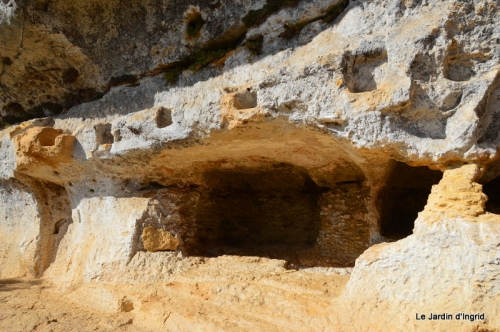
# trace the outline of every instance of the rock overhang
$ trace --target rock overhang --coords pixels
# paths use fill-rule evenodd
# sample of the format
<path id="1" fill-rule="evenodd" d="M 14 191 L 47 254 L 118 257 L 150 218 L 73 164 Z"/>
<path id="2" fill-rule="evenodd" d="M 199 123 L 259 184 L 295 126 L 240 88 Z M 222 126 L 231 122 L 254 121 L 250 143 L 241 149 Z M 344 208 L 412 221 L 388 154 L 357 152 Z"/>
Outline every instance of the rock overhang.
<path id="1" fill-rule="evenodd" d="M 281 11 L 253 32 L 262 35 L 261 54 L 253 59 L 245 49 L 232 50 L 219 70 L 209 66 L 196 73 L 187 69 L 174 87 L 165 87 L 160 76 L 135 79 L 124 75 L 114 80 L 131 86 L 112 87 L 102 99 L 77 106 L 53 119 L 37 119 L 3 131 L 1 138 L 1 176 L 14 195 L 3 193 L 3 200 L 21 196 L 26 202 L 37 201 L 38 207 L 26 211 L 28 215 L 39 213 L 41 229 L 38 248 L 29 248 L 30 253 L 43 252 L 36 264 L 16 266 L 11 272 L 27 269 L 38 275 L 47 269 L 45 275 L 68 286 L 94 281 L 104 283 L 152 280 L 148 271 L 131 271 L 145 262 L 187 268 L 194 256 L 217 256 L 227 254 L 258 255 L 288 260 L 294 266 L 352 266 L 361 253 L 345 298 L 354 303 L 366 275 L 381 289 L 392 279 L 394 287 L 384 292 L 372 292 L 370 299 L 382 302 L 403 288 L 403 279 L 411 280 L 415 294 L 423 294 L 410 274 L 426 278 L 425 273 L 444 273 L 457 284 L 464 285 L 466 277 L 454 277 L 430 266 L 417 270 L 422 259 L 446 253 L 448 262 L 456 249 L 468 264 L 452 263 L 462 275 L 469 277 L 471 265 L 484 280 L 493 280 L 483 266 L 472 264 L 472 255 L 465 255 L 461 242 L 485 264 L 494 265 L 495 244 L 488 232 L 495 233 L 498 165 L 498 61 L 500 50 L 494 41 L 499 32 L 493 23 L 498 15 L 492 1 L 441 5 L 430 1 L 390 1 L 381 14 L 378 1 L 352 1 L 335 25 L 312 39 L 313 29 L 326 27 L 318 19 L 284 43 L 280 20 L 296 9 Z M 164 238 L 179 240 L 178 251 L 146 253 L 141 236 L 152 227 Z M 204 8 L 193 9 L 185 24 L 195 30 L 190 43 L 209 34 Z M 289 242 L 272 235 L 287 225 L 286 219 L 299 220 L 291 226 L 304 231 L 304 237 L 283 230 Z M 86 72 L 80 67 L 63 75 L 64 84 L 76 84 Z M 44 133 L 54 139 L 50 149 L 38 137 Z M 396 243 L 369 247 L 379 241 L 392 241 L 405 237 Z M 265 247 L 282 244 L 287 254 Z M 484 190 L 491 199 L 489 206 L 478 182 L 485 183 Z M 466 169 L 474 167 L 478 176 L 470 178 Z M 267 221 L 247 228 L 253 218 Z M 307 40 L 304 46 L 278 51 Z M 250 251 L 246 240 L 260 245 Z M 425 285 L 439 286 L 434 277 Z M 22 233 L 16 227 L 14 245 Z M 309 225 L 296 215 L 300 214 L 313 223 Z M 168 280 L 168 273 L 153 280 Z M 68 154 L 69 140 L 76 142 Z M 10 105 L 10 112 L 19 109 L 18 105 Z M 402 306 L 406 300 L 395 296 Z M 64 256 L 68 247 L 73 256 Z M 99 244 L 110 242 L 106 250 Z M 3 67 L 13 66 L 5 59 Z M 416 256 L 413 247 L 423 253 Z M 286 21 L 287 27 L 299 28 Z M 53 158 L 65 159 L 55 164 Z M 58 273 L 66 269 L 67 277 Z"/>

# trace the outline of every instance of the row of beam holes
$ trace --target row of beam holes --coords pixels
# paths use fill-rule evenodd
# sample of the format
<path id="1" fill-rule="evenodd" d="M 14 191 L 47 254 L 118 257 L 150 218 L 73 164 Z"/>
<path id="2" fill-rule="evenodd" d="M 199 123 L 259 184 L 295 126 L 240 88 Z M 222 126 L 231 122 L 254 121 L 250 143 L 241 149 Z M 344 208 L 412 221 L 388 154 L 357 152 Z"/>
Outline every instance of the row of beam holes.
<path id="1" fill-rule="evenodd" d="M 387 63 L 387 53 L 385 49 L 377 49 L 361 54 L 353 54 L 349 52 L 343 55 L 343 73 L 346 84 L 350 92 L 354 93 L 365 92 L 376 90 L 379 82 L 382 78 L 384 69 L 383 65 Z M 462 46 L 454 40 L 448 49 L 448 53 L 445 59 L 443 66 L 444 77 L 453 81 L 467 81 L 476 75 L 475 68 L 476 64 L 488 61 L 491 57 L 481 54 L 470 54 L 465 52 Z M 417 54 L 412 64 L 412 71 L 415 78 L 419 80 L 428 81 L 431 77 L 431 71 L 437 66 L 431 62 L 434 60 L 428 55 Z M 429 38 L 431 45 L 434 41 L 435 37 Z"/>
<path id="2" fill-rule="evenodd" d="M 491 56 L 477 52 L 473 54 L 466 52 L 463 46 L 459 44 L 456 40 L 452 40 L 452 42 L 448 48 L 446 56 L 442 65 L 443 77 L 449 80 L 459 82 L 468 81 L 476 75 L 476 65 L 490 60 Z M 427 82 L 431 80 L 435 80 L 439 74 L 440 66 L 437 62 L 435 57 L 428 52 L 421 54 L 417 54 L 411 64 L 412 77 L 417 80 Z M 428 50 L 434 47 L 437 36 L 433 35 L 429 35 L 428 37 L 422 40 L 424 47 Z"/>
<path id="3" fill-rule="evenodd" d="M 119 142 L 122 138 L 121 134 L 120 129 L 112 130 L 112 126 L 109 122 L 105 124 L 98 124 L 94 126 L 96 137 L 96 143 L 98 146 L 104 144 L 112 144 L 115 142 Z M 163 107 L 159 107 L 155 114 L 154 119 L 156 124 L 159 129 L 168 127 L 173 123 L 172 118 L 172 114 L 171 110 Z"/>

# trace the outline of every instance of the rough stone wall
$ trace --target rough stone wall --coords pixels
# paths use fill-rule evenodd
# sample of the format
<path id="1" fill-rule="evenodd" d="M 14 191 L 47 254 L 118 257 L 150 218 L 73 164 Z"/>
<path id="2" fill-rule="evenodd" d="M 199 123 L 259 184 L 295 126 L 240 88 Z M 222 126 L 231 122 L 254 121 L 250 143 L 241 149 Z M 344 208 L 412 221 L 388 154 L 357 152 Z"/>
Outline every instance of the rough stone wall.
<path id="1" fill-rule="evenodd" d="M 342 184 L 330 191 L 322 195 L 320 200 L 321 212 L 321 228 L 313 252 L 319 259 L 314 256 L 310 259 L 306 257 L 301 259 L 301 264 L 313 266 L 317 265 L 334 266 L 353 266 L 357 257 L 368 248 L 375 228 L 376 230 L 376 219 L 368 212 L 368 205 L 373 204 L 372 199 L 369 195 L 369 189 L 358 182 Z"/>

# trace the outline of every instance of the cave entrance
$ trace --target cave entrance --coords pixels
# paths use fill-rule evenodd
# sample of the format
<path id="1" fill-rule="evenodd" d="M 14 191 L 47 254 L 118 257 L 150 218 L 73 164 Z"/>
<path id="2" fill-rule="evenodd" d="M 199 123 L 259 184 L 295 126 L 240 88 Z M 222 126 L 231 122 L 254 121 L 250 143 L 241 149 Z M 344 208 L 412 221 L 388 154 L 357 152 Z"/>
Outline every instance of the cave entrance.
<path id="1" fill-rule="evenodd" d="M 500 214 L 500 177 L 496 177 L 491 181 L 483 185 L 483 193 L 487 195 L 488 199 L 485 205 L 485 211 L 496 214 Z"/>
<path id="2" fill-rule="evenodd" d="M 389 176 L 385 186 L 382 190 L 379 197 L 379 205 L 381 214 L 380 219 L 380 234 L 385 237 L 396 240 L 399 240 L 412 234 L 414 226 L 414 222 L 419 214 L 424 208 L 433 185 L 438 184 L 442 177 L 442 172 L 429 169 L 428 167 L 413 167 L 397 161 Z"/>
<path id="3" fill-rule="evenodd" d="M 304 170 L 289 164 L 278 164 L 256 169 L 211 170 L 204 173 L 203 178 L 207 190 L 200 195 L 194 215 L 194 235 L 185 241 L 185 250 L 188 255 L 214 257 L 225 255 L 258 256 L 289 260 L 305 250 L 312 248 L 316 242 L 321 224 L 318 200 L 321 190 Z"/>

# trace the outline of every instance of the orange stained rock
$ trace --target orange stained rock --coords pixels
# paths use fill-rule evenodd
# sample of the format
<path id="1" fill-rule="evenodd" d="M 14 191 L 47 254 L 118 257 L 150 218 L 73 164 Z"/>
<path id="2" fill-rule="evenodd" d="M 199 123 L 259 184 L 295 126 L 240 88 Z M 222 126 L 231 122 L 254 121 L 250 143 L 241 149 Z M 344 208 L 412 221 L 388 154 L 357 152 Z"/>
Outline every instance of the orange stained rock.
<path id="1" fill-rule="evenodd" d="M 50 127 L 33 127 L 14 137 L 16 149 L 16 159 L 18 167 L 34 164 L 46 164 L 54 167 L 61 163 L 69 163 L 73 158 L 73 145 L 75 137 L 70 135 L 62 134 L 62 130 L 57 130 Z"/>

